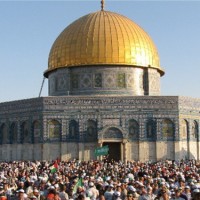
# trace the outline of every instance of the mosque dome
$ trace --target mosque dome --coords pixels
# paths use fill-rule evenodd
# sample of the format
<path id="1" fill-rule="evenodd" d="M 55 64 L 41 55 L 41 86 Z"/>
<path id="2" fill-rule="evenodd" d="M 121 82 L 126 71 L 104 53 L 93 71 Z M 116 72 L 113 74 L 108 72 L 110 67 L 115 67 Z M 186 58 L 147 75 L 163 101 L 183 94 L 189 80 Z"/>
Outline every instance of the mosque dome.
<path id="1" fill-rule="evenodd" d="M 139 26 L 131 20 L 124 16 L 113 12 L 101 10 L 84 16 L 78 19 L 65 28 L 55 41 L 50 51 L 48 62 L 48 68 L 44 73 L 45 77 L 48 77 L 50 72 L 62 68 L 70 68 L 88 66 L 108 66 L 106 67 L 118 66 L 148 68 L 152 68 L 157 70 L 161 77 L 164 73 L 164 71 L 160 66 L 158 53 L 156 47 L 148 34 Z"/>

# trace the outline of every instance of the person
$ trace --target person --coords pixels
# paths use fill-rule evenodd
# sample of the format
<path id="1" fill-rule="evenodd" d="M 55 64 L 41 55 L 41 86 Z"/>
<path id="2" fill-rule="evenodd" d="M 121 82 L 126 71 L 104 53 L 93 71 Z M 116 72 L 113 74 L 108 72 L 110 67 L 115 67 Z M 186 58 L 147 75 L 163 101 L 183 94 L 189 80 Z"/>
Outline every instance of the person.
<path id="1" fill-rule="evenodd" d="M 122 200 L 121 196 L 121 192 L 119 191 L 115 191 L 113 196 L 113 200 Z"/>
<path id="2" fill-rule="evenodd" d="M 45 199 L 50 200 L 54 200 L 54 199 L 56 192 L 54 187 L 52 186 L 51 185 L 48 189 L 48 191 L 47 198 Z"/>
<path id="3" fill-rule="evenodd" d="M 55 200 L 61 200 L 61 198 L 59 196 L 59 192 L 55 192 L 54 199 Z"/>
<path id="4" fill-rule="evenodd" d="M 73 198 L 76 199 L 79 195 L 83 194 L 84 196 L 85 193 L 84 188 L 82 186 L 78 186 L 76 191 L 73 195 Z"/>
<path id="5" fill-rule="evenodd" d="M 195 192 L 193 195 L 192 200 L 200 200 L 200 192 Z"/>
<path id="6" fill-rule="evenodd" d="M 18 191 L 21 189 L 25 190 L 25 186 L 24 181 L 19 181 L 18 184 L 17 192 Z"/>
<path id="7" fill-rule="evenodd" d="M 121 185 L 121 194 L 122 200 L 125 200 L 126 197 L 128 192 L 127 190 L 127 186 L 126 183 L 123 182 Z"/>
<path id="8" fill-rule="evenodd" d="M 28 200 L 27 195 L 25 193 L 23 189 L 21 189 L 18 191 L 18 195 L 17 199 L 20 200 Z"/>
<path id="9" fill-rule="evenodd" d="M 112 200 L 114 192 L 113 189 L 114 186 L 111 184 L 110 184 L 104 194 L 105 200 Z"/>
<path id="10" fill-rule="evenodd" d="M 86 191 L 91 194 L 91 195 L 90 199 L 92 200 L 96 200 L 98 198 L 99 194 L 99 192 L 96 188 L 94 184 L 94 182 L 89 182 L 89 189 Z"/>
<path id="11" fill-rule="evenodd" d="M 33 191 L 33 196 L 34 196 L 39 200 L 41 199 L 40 196 L 39 190 L 36 188 L 34 188 Z"/>
<path id="12" fill-rule="evenodd" d="M 169 195 L 166 189 L 161 189 L 158 193 L 158 194 L 155 199 L 156 200 L 169 200 L 169 198 L 170 200 Z M 181 200 L 180 198 L 179 200 Z"/>
<path id="13" fill-rule="evenodd" d="M 144 193 L 141 197 L 140 199 L 143 200 L 154 200 L 156 197 L 157 196 L 152 193 L 152 188 L 150 187 L 147 188 L 147 193 Z"/>
<path id="14" fill-rule="evenodd" d="M 186 186 L 185 189 L 184 195 L 185 194 L 187 196 L 188 200 L 191 200 L 192 197 L 191 194 L 190 186 Z"/>
<path id="15" fill-rule="evenodd" d="M 3 188 L 5 195 L 6 196 L 8 200 L 10 199 L 12 195 L 12 191 L 10 187 L 10 184 L 8 182 L 4 182 L 3 184 Z"/>
<path id="16" fill-rule="evenodd" d="M 60 186 L 60 191 L 59 195 L 61 199 L 62 200 L 68 200 L 69 198 L 68 194 L 66 192 L 66 185 L 61 184 L 63 185 Z"/>
<path id="17" fill-rule="evenodd" d="M 29 180 L 28 183 L 28 187 L 26 189 L 26 193 L 28 196 L 29 197 L 33 195 L 33 187 L 34 181 L 33 180 Z"/>
<path id="18" fill-rule="evenodd" d="M 134 200 L 134 195 L 132 193 L 128 192 L 126 197 L 125 200 Z"/>
<path id="19" fill-rule="evenodd" d="M 118 185 L 116 188 L 115 192 L 114 192 L 112 200 L 116 200 L 119 199 L 117 200 L 122 199 L 121 192 L 122 190 L 120 186 Z"/>
<path id="20" fill-rule="evenodd" d="M 169 199 L 172 200 L 184 200 L 181 196 L 181 190 L 179 188 L 175 188 L 175 194 Z"/>

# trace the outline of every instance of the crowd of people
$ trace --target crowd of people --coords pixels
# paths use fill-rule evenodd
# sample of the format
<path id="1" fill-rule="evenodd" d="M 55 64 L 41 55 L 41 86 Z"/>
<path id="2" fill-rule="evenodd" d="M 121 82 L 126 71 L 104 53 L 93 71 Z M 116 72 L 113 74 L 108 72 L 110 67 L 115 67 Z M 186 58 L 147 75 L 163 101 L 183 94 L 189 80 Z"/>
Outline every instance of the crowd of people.
<path id="1" fill-rule="evenodd" d="M 66 200 L 70 199 L 77 200 L 153 200 L 200 200 L 200 166 L 196 160 L 192 160 L 170 161 L 168 160 L 156 162 L 125 162 L 102 159 L 104 160 L 78 161 L 80 160 L 62 161 L 58 160 L 49 162 L 47 161 L 24 161 L 2 162 L 0 164 L 0 200 L 25 200 L 29 199 L 42 200 Z"/>

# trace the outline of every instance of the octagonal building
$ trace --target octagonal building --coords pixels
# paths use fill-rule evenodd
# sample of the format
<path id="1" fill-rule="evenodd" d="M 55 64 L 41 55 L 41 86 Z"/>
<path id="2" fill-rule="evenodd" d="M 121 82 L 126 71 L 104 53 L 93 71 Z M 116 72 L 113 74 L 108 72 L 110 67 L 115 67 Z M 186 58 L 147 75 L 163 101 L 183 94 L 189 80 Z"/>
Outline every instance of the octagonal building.
<path id="1" fill-rule="evenodd" d="M 155 44 L 147 33 L 138 25 L 129 18 L 113 12 L 105 11 L 102 2 L 102 9 L 79 18 L 64 29 L 57 38 L 53 44 L 49 54 L 48 67 L 43 76 L 48 78 L 49 96 L 2 103 L 0 103 L 0 160 L 52 160 L 58 158 L 63 160 L 78 159 L 82 160 L 101 159 L 94 154 L 96 148 L 108 145 L 109 149 L 109 158 L 122 161 L 133 160 L 140 161 L 168 159 L 176 160 L 186 158 L 194 158 L 198 160 L 200 151 L 199 145 L 200 99 L 188 97 L 170 96 L 160 96 L 160 78 L 164 75 L 164 71 L 160 64 L 159 57 Z"/>

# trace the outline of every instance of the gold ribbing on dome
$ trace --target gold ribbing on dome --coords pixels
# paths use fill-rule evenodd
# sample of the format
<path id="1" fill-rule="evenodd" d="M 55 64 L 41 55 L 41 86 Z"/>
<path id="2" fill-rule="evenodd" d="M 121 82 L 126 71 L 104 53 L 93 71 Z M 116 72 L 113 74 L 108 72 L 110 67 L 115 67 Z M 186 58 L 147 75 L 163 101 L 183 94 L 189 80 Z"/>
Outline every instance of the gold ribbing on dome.
<path id="1" fill-rule="evenodd" d="M 58 37 L 55 41 L 50 51 L 48 63 L 48 70 L 44 74 L 47 78 L 49 72 L 61 68 L 81 66 L 110 66 L 124 66 L 148 68 L 152 68 L 157 69 L 162 76 L 165 72 L 160 66 L 158 53 L 156 47 L 148 34 L 139 26 L 131 20 L 119 14 L 108 11 L 98 11 L 84 16 L 78 19 L 68 26 Z"/>
<path id="2" fill-rule="evenodd" d="M 104 0 L 101 0 L 101 11 L 104 11 L 104 6 L 105 4 Z"/>

